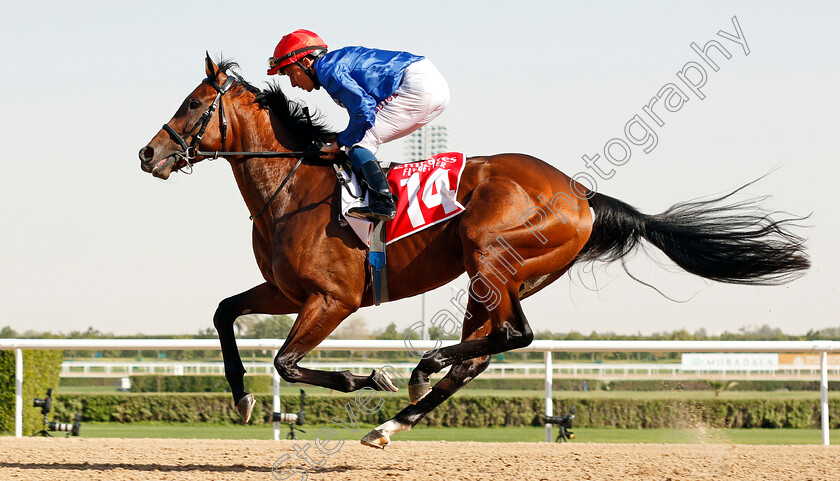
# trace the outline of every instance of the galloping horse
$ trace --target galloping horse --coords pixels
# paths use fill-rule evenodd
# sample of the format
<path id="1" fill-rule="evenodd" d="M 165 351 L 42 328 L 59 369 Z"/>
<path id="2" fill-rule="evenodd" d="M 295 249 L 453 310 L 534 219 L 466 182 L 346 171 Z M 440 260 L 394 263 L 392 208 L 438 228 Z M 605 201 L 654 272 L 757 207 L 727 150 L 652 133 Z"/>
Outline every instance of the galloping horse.
<path id="1" fill-rule="evenodd" d="M 529 345 L 534 337 L 519 302 L 544 288 L 579 262 L 618 260 L 628 254 L 644 238 L 686 271 L 719 282 L 763 285 L 784 283 L 801 275 L 809 266 L 803 239 L 787 230 L 795 218 L 775 219 L 751 202 L 726 203 L 727 197 L 679 204 L 658 215 L 645 215 L 625 203 L 587 189 L 543 161 L 520 153 L 468 158 L 456 198 L 466 208 L 462 214 L 389 245 L 388 255 L 390 300 L 413 296 L 446 284 L 466 271 L 472 280 L 460 344 L 440 349 L 419 361 L 409 380 L 410 405 L 365 436 L 362 443 L 384 448 L 394 433 L 409 429 L 488 366 L 491 355 Z M 283 379 L 348 392 L 366 387 L 378 390 L 397 390 L 391 381 L 375 372 L 368 376 L 301 368 L 297 363 L 331 333 L 350 313 L 373 303 L 365 247 L 350 228 L 340 226 L 336 175 L 324 162 L 295 162 L 295 158 L 314 150 L 332 135 L 297 102 L 288 101 L 276 85 L 262 92 L 229 71 L 234 62 L 214 62 L 206 56 L 206 79 L 186 98 L 173 117 L 139 153 L 142 169 L 162 179 L 207 157 L 226 157 L 253 220 L 253 247 L 257 263 L 266 282 L 220 302 L 214 316 L 224 358 L 226 376 L 242 420 L 247 423 L 254 407 L 253 396 L 244 390 L 244 368 L 237 349 L 233 325 L 238 316 L 250 313 L 299 314 L 273 363 Z M 428 376 L 451 366 L 447 375 L 432 387 Z"/>

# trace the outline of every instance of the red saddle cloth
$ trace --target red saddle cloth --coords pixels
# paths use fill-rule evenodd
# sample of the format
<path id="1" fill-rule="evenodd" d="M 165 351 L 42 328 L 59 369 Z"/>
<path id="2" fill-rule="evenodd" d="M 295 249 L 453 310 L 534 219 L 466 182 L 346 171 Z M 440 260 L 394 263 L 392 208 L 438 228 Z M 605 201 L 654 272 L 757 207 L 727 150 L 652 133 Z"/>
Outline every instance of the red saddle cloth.
<path id="1" fill-rule="evenodd" d="M 464 208 L 457 200 L 457 193 L 459 182 L 465 166 L 465 157 L 463 153 L 442 153 L 423 161 L 394 165 L 387 174 L 388 181 L 392 190 L 399 198 L 397 204 L 397 213 L 395 219 L 386 224 L 386 242 L 390 243 L 462 213 Z"/>

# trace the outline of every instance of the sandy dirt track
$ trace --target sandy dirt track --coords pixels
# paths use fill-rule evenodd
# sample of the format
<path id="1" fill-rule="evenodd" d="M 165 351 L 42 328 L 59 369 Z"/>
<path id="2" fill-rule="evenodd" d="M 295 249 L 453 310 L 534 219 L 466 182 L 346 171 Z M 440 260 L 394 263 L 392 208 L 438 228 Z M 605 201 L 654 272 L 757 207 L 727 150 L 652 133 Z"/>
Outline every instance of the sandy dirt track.
<path id="1" fill-rule="evenodd" d="M 619 480 L 630 479 L 671 481 L 726 480 L 840 480 L 840 446 L 673 445 L 502 443 L 395 442 L 383 452 L 348 441 L 335 454 L 324 456 L 311 444 L 307 452 L 315 462 L 325 463 L 320 469 L 308 468 L 306 474 L 310 480 L 545 480 Z M 0 437 L 0 480 L 272 480 L 287 475 L 289 480 L 305 479 L 302 471 L 290 472 L 290 468 L 304 463 L 295 455 L 294 441 L 133 439 L 54 439 L 32 438 L 19 439 Z M 272 466 L 284 453 L 290 458 L 272 472 Z M 302 449 L 306 441 L 297 441 L 298 448 Z"/>

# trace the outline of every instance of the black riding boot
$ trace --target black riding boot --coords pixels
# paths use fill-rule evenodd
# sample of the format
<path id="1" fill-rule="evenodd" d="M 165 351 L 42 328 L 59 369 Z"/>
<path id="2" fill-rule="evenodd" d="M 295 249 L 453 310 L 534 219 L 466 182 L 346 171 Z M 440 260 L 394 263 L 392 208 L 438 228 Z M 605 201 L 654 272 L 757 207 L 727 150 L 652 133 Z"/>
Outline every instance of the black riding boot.
<path id="1" fill-rule="evenodd" d="M 368 220 L 382 220 L 389 221 L 394 219 L 396 212 L 396 208 L 393 195 L 391 191 L 385 175 L 377 161 L 373 160 L 362 164 L 361 169 L 361 173 L 369 187 L 371 200 L 368 206 L 351 208 L 347 213 L 348 216 Z"/>

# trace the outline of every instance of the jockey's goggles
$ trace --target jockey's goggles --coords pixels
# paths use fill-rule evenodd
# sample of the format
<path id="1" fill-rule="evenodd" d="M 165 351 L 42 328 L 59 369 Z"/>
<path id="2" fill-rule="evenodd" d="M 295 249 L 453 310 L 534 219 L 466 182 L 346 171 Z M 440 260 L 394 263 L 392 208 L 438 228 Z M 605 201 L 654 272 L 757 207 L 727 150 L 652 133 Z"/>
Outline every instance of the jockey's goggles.
<path id="1" fill-rule="evenodd" d="M 280 65 L 280 64 L 284 58 L 284 57 L 277 58 L 277 57 L 272 56 L 268 58 L 268 65 L 269 69 L 272 69 Z M 278 73 L 280 75 L 284 75 L 281 69 Z"/>
<path id="2" fill-rule="evenodd" d="M 280 57 L 272 56 L 268 58 L 268 63 L 269 69 L 280 67 L 284 67 L 293 63 L 297 61 L 287 61 L 291 58 L 297 57 L 301 54 L 312 51 L 318 52 L 319 51 L 323 52 L 327 50 L 327 48 L 318 46 L 307 46 L 288 53 Z M 284 75 L 281 68 L 277 73 L 280 75 Z"/>

